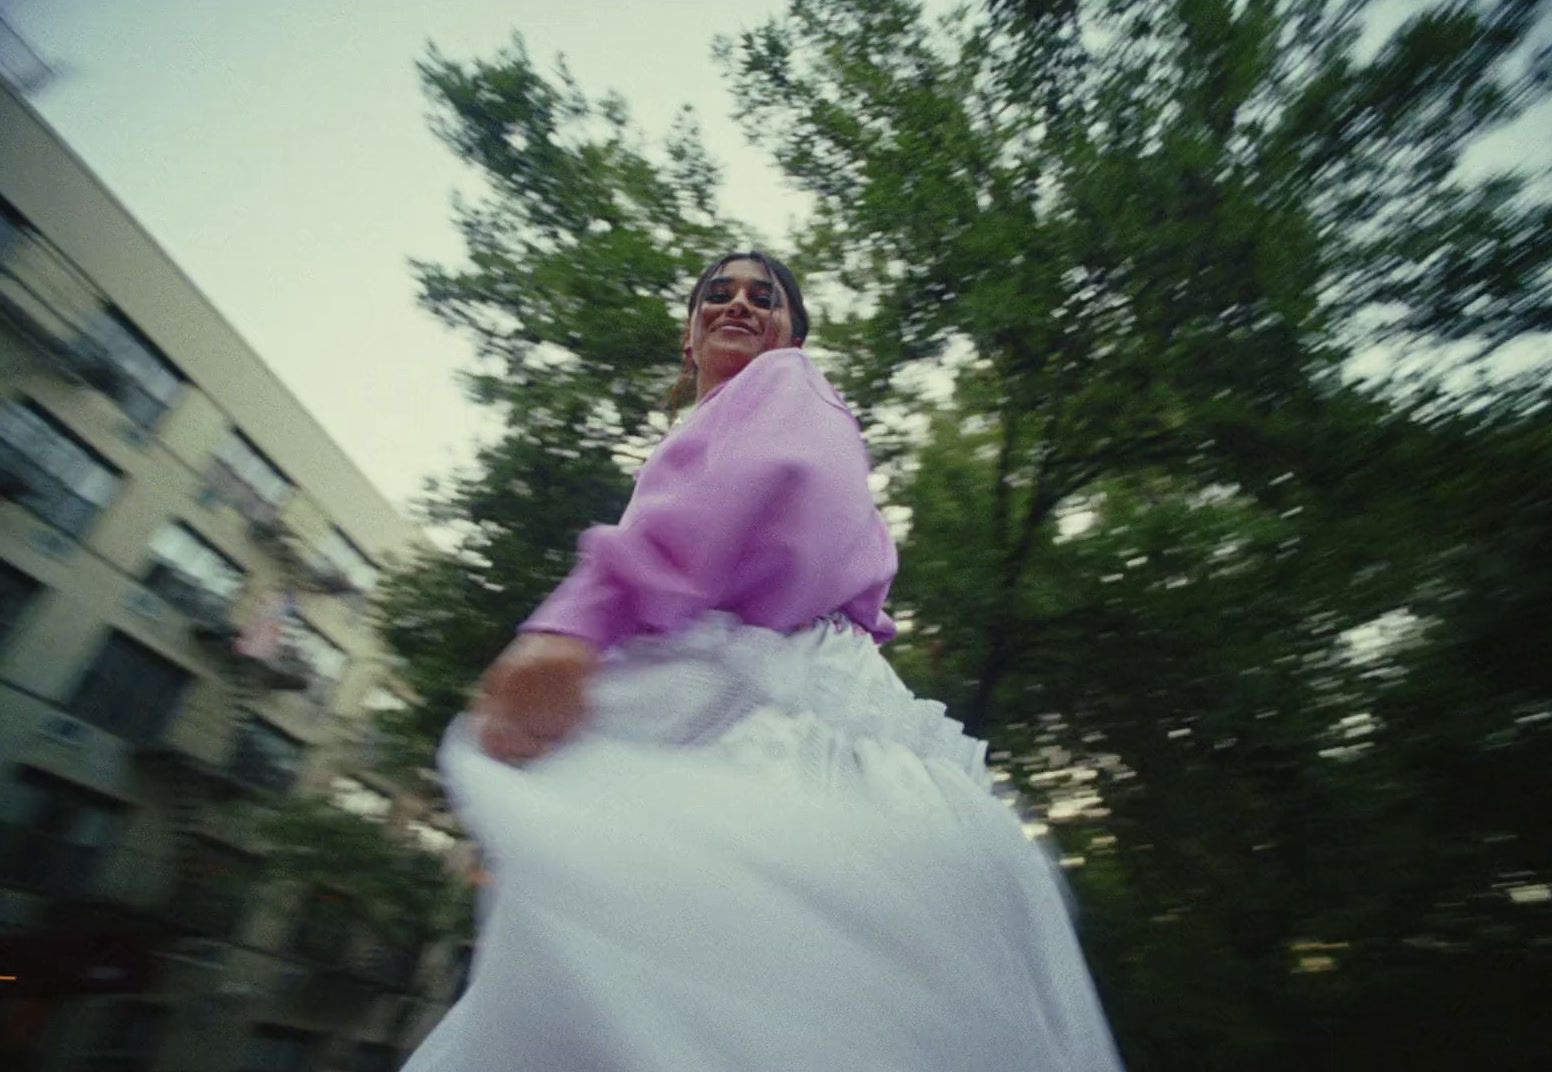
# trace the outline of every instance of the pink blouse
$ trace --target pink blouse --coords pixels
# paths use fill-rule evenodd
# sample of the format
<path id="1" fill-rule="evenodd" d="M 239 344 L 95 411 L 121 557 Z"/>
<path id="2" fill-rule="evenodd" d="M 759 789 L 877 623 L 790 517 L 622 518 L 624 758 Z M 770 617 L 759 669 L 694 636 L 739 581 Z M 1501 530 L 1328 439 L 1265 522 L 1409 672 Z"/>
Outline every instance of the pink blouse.
<path id="1" fill-rule="evenodd" d="M 707 610 L 728 610 L 747 623 L 786 632 L 837 611 L 884 643 L 895 636 L 895 624 L 881 608 L 898 567 L 896 546 L 867 486 L 871 463 L 855 417 L 803 350 L 769 350 L 704 397 L 693 412 L 671 430 L 638 473 L 635 491 L 618 524 L 590 527 L 579 539 L 579 561 L 558 588 L 518 627 L 520 632 L 554 632 L 586 638 L 603 650 L 637 634 L 675 632 Z"/>

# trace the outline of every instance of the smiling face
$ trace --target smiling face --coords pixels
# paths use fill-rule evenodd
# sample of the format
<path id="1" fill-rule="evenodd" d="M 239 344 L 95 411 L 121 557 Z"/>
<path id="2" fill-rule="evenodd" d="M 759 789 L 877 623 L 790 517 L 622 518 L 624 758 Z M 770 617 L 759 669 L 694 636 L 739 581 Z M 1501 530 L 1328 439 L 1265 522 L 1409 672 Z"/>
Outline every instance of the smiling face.
<path id="1" fill-rule="evenodd" d="M 759 353 L 794 345 L 788 301 L 777 281 L 756 261 L 741 257 L 723 264 L 706 282 L 686 330 L 686 353 L 698 368 L 697 400 L 747 366 Z"/>

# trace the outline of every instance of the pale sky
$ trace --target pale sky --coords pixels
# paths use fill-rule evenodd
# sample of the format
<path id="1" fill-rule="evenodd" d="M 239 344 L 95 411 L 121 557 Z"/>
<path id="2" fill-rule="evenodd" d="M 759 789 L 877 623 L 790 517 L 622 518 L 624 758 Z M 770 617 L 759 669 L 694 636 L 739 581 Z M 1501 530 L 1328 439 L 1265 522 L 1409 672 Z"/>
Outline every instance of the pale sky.
<path id="1" fill-rule="evenodd" d="M 409 257 L 457 264 L 463 247 L 450 221 L 452 190 L 479 193 L 472 175 L 430 131 L 415 64 L 429 40 L 453 59 L 492 58 L 516 29 L 545 70 L 560 52 L 588 94 L 619 89 L 649 137 L 664 132 L 681 104 L 695 104 L 712 156 L 724 164 L 724 191 L 737 194 L 736 213 L 779 244 L 805 203 L 743 139 L 709 50 L 713 36 L 752 27 L 783 6 L 780 0 L 753 0 L 735 5 L 699 0 L 638 4 L 533 0 L 267 0 L 263 3 L 213 3 L 196 0 L 0 0 L 0 12 L 61 75 L 29 101 L 101 178 L 387 497 L 403 511 L 425 477 L 465 462 L 487 416 L 460 395 L 453 373 L 471 364 L 472 346 L 417 307 Z"/>
<path id="2" fill-rule="evenodd" d="M 266 0 L 262 4 L 181 0 L 0 0 L 0 12 L 62 75 L 30 101 L 140 221 L 391 502 L 404 511 L 426 477 L 465 462 L 490 418 L 460 394 L 453 371 L 471 365 L 472 346 L 417 307 L 408 258 L 458 263 L 463 247 L 449 221 L 451 191 L 480 192 L 471 174 L 430 132 L 415 66 L 430 40 L 453 59 L 491 58 L 518 30 L 543 68 L 562 52 L 582 86 L 594 98 L 609 88 L 623 93 L 649 137 L 662 134 L 682 103 L 695 104 L 713 157 L 722 163 L 730 213 L 756 225 L 778 250 L 807 204 L 746 141 L 729 116 L 732 101 L 710 56 L 711 38 L 753 26 L 785 6 L 782 0 L 663 0 L 657 4 L 539 0 Z M 1547 108 L 1471 156 L 1478 166 L 1552 161 Z M 1413 9 L 1413 0 L 1381 3 L 1372 31 L 1386 32 Z M 1547 353 L 1542 338 L 1513 363 Z"/>

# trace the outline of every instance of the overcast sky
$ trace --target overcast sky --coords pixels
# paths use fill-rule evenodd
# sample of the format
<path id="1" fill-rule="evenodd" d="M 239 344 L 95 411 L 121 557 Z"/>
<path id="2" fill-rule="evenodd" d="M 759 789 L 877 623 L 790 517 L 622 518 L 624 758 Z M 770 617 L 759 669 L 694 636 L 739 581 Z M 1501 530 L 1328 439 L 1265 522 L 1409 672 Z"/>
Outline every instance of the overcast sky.
<path id="1" fill-rule="evenodd" d="M 712 155 L 725 165 L 726 190 L 738 191 L 738 214 L 778 240 L 803 204 L 739 134 L 709 48 L 714 35 L 753 26 L 782 6 L 779 0 L 750 0 L 736 5 L 699 0 L 638 4 L 536 0 L 267 0 L 263 3 L 213 3 L 196 0 L 0 0 L 0 12 L 61 75 L 30 100 L 113 191 L 389 499 L 404 510 L 426 475 L 465 461 L 486 416 L 461 396 L 452 372 L 471 363 L 472 346 L 417 307 L 408 258 L 458 262 L 463 249 L 449 221 L 452 190 L 478 191 L 470 173 L 430 132 L 415 64 L 431 40 L 452 59 L 491 58 L 518 30 L 543 68 L 561 52 L 588 93 L 621 90 L 648 135 L 664 132 L 681 104 L 696 105 Z"/>
<path id="2" fill-rule="evenodd" d="M 391 501 L 404 510 L 426 476 L 466 461 L 487 417 L 461 396 L 452 373 L 470 364 L 471 346 L 416 307 L 408 258 L 458 262 L 463 249 L 449 221 L 452 190 L 478 191 L 471 175 L 430 132 L 415 65 L 430 41 L 454 59 L 490 58 L 519 30 L 542 67 L 562 52 L 586 92 L 622 91 L 648 135 L 661 135 L 682 103 L 695 104 L 735 211 L 780 246 L 805 206 L 728 118 L 732 99 L 709 55 L 712 37 L 753 26 L 784 6 L 780 0 L 667 0 L 649 5 L 600 0 L 266 0 L 262 4 L 181 0 L 0 0 L 0 12 L 62 75 L 31 100 Z M 1472 156 L 1479 166 L 1552 160 L 1546 109 Z M 1371 41 L 1416 8 L 1415 0 L 1381 3 Z"/>

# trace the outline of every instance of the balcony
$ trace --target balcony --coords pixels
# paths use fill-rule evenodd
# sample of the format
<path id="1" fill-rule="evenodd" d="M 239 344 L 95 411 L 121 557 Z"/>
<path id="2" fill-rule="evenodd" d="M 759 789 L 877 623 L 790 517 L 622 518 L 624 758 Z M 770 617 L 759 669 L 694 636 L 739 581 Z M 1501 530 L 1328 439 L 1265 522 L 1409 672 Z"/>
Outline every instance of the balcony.
<path id="1" fill-rule="evenodd" d="M 147 579 L 147 586 L 165 601 L 191 619 L 191 630 L 197 639 L 219 645 L 233 640 L 240 631 L 231 618 L 231 603 L 207 588 L 196 579 L 171 566 L 159 565 Z"/>
<path id="2" fill-rule="evenodd" d="M 249 521 L 249 536 L 260 543 L 272 536 L 283 536 L 287 532 L 278 520 L 279 506 L 265 496 L 226 461 L 219 457 L 211 458 L 204 474 L 203 501 L 221 501 L 233 507 Z"/>
<path id="3" fill-rule="evenodd" d="M 300 958 L 317 962 L 333 970 L 338 970 L 345 966 L 346 954 L 350 947 L 352 916 L 350 904 L 341 894 L 318 893 L 305 905 L 301 919 L 291 936 L 289 951 Z"/>
<path id="4" fill-rule="evenodd" d="M 0 316 L 18 328 L 52 359 L 57 359 L 58 372 L 71 377 L 74 363 L 90 360 L 89 348 L 78 345 L 84 337 L 82 327 L 103 304 L 103 297 L 72 264 L 30 231 L 18 228 L 8 220 L 0 222 L 4 256 L 0 264 Z"/>
<path id="5" fill-rule="evenodd" d="M 0 498 L 9 500 L 20 499 L 37 492 L 38 488 L 24 467 L 16 463 L 10 457 L 0 456 Z"/>
<path id="6" fill-rule="evenodd" d="M 4 496 L 24 505 L 48 523 L 73 536 L 78 536 L 96 514 L 98 507 L 24 453 L 7 443 L 0 443 L 0 487 L 5 488 Z"/>
<path id="7" fill-rule="evenodd" d="M 106 301 L 63 263 L 46 264 L 52 255 L 33 239 L 22 239 L 29 245 L 29 265 L 9 265 L 0 270 L 0 316 L 17 326 L 41 348 L 51 373 L 67 383 L 100 391 L 122 405 L 128 403 L 136 416 L 159 413 L 165 406 L 150 398 L 149 404 L 139 396 L 149 396 L 131 373 L 95 335 L 92 327 L 106 315 Z"/>
<path id="8" fill-rule="evenodd" d="M 190 735 L 199 736 L 199 729 L 177 721 L 156 736 L 136 744 L 135 754 L 142 762 L 159 762 L 179 767 L 201 779 L 212 800 L 228 800 L 238 796 L 281 796 L 290 791 L 305 756 L 305 745 L 250 714 L 236 726 L 233 737 L 206 725 L 201 746 L 190 741 Z"/>
<path id="9" fill-rule="evenodd" d="M 51 368 L 60 378 L 73 385 L 93 388 L 116 399 L 130 383 L 129 375 L 95 341 L 81 336 L 70 344 L 54 349 Z"/>
<path id="10" fill-rule="evenodd" d="M 415 944 L 393 944 L 373 939 L 361 945 L 351 959 L 361 977 L 389 989 L 407 991 L 412 987 L 421 958 L 421 948 Z"/>
<path id="11" fill-rule="evenodd" d="M 311 565 L 306 568 L 304 579 L 306 585 L 311 591 L 329 595 L 348 595 L 358 591 L 355 585 L 345 573 L 333 564 L 325 562 Z"/>
<path id="12" fill-rule="evenodd" d="M 153 586 L 169 602 L 177 606 L 190 620 L 190 628 L 195 638 L 228 658 L 228 671 L 246 680 L 248 684 L 272 691 L 304 692 L 314 688 L 318 674 L 295 641 L 286 636 L 295 628 L 285 615 L 271 606 L 262 606 L 249 612 L 256 617 L 246 628 L 232 620 L 232 603 L 188 580 L 163 580 Z"/>
<path id="13" fill-rule="evenodd" d="M 98 846 L 82 844 L 29 827 L 10 823 L 0 823 L 0 884 L 27 889 L 55 897 L 84 895 L 95 889 L 103 853 Z"/>
<path id="14" fill-rule="evenodd" d="M 272 658 L 267 660 L 257 659 L 251 661 L 251 669 L 263 686 L 275 691 L 306 692 L 312 687 L 314 674 L 310 663 L 293 647 L 285 646 Z"/>
<path id="15" fill-rule="evenodd" d="M 175 925 L 187 933 L 213 939 L 230 939 L 235 935 L 248 909 L 256 872 L 254 862 L 229 849 L 213 848 L 207 842 L 180 875 L 167 904 Z"/>
<path id="16" fill-rule="evenodd" d="M 259 499 L 250 509 L 238 504 L 250 518 L 248 532 L 251 539 L 289 570 L 303 570 L 305 566 L 296 535 L 278 516 L 273 505 Z"/>
<path id="17" fill-rule="evenodd" d="M 230 652 L 230 645 L 240 633 L 240 629 L 231 618 L 231 605 L 225 601 L 214 598 L 191 609 L 187 612 L 191 620 L 191 632 L 197 640 L 225 653 Z"/>
<path id="18" fill-rule="evenodd" d="M 235 781 L 244 786 L 264 793 L 283 794 L 288 792 L 294 782 L 303 751 L 300 745 L 293 743 L 280 744 L 278 733 L 264 734 L 250 725 L 243 726 L 227 772 Z"/>

